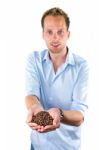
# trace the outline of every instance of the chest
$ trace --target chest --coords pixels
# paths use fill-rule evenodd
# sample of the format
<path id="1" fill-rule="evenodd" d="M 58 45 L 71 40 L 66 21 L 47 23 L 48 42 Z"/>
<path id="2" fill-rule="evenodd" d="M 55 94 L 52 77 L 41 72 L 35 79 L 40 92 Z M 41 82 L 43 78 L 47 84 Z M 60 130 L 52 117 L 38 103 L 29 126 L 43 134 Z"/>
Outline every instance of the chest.
<path id="1" fill-rule="evenodd" d="M 47 102 L 48 107 L 60 107 L 64 109 L 69 109 L 70 106 L 72 102 L 73 89 L 76 81 L 77 76 L 77 72 L 72 68 L 69 66 L 68 65 L 65 69 L 61 70 L 55 74 L 53 70 L 51 69 L 50 68 L 46 70 L 46 74 L 44 71 L 41 73 L 40 72 L 41 78 L 40 76 L 41 86 L 41 97 L 43 97 L 42 99 L 46 100 L 46 104 Z"/>

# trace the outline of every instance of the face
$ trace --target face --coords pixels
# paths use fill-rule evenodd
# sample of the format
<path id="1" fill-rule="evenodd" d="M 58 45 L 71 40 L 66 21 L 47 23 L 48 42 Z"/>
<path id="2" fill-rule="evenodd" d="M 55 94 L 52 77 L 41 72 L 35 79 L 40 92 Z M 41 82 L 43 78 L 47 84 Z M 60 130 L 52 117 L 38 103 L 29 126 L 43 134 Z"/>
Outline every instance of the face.
<path id="1" fill-rule="evenodd" d="M 68 30 L 67 29 L 64 17 L 62 16 L 46 16 L 44 20 L 44 26 L 43 33 L 43 37 L 48 48 L 50 52 L 55 53 L 61 53 L 66 51 L 66 43 L 68 39 L 70 34 Z"/>

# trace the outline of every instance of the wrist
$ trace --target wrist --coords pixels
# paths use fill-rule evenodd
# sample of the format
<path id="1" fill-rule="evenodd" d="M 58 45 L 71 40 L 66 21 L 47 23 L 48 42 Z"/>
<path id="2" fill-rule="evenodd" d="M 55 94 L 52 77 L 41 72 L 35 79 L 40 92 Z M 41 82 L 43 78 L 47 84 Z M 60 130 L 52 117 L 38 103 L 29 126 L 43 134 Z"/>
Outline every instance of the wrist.
<path id="1" fill-rule="evenodd" d="M 64 118 L 64 114 L 63 110 L 59 108 L 60 113 L 60 117 L 62 121 Z"/>
<path id="2" fill-rule="evenodd" d="M 33 104 L 29 109 L 29 111 L 33 111 L 35 109 L 39 109 L 43 110 L 43 108 L 41 104 L 39 103 L 35 104 Z"/>

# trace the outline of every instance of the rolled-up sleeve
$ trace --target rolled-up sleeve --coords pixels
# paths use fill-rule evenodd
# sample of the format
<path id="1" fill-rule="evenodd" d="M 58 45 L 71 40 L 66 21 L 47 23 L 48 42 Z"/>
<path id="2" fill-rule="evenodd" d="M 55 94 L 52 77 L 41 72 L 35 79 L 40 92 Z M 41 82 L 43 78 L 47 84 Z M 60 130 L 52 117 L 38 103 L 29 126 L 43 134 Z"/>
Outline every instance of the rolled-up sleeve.
<path id="1" fill-rule="evenodd" d="M 89 70 L 89 66 L 87 62 L 86 61 L 82 63 L 79 70 L 76 82 L 75 81 L 75 85 L 74 87 L 72 101 L 71 110 L 77 110 L 81 112 L 82 112 L 83 116 L 85 111 L 88 107 L 87 101 L 88 89 L 88 82 Z"/>
<path id="2" fill-rule="evenodd" d="M 25 85 L 26 92 L 26 96 L 29 95 L 34 95 L 38 97 L 40 100 L 40 86 L 38 74 L 36 66 L 36 64 L 34 52 L 30 54 L 29 55 L 27 59 L 26 66 L 26 74 L 25 72 L 26 76 Z"/>

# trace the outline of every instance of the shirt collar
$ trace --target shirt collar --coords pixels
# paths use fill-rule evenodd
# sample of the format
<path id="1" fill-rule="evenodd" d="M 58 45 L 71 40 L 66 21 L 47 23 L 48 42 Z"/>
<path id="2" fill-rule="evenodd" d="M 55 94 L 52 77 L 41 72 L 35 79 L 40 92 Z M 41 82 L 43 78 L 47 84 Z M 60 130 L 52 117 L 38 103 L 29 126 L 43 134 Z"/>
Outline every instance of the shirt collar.
<path id="1" fill-rule="evenodd" d="M 47 49 L 46 49 L 42 60 L 45 61 L 49 60 L 49 54 Z"/>
<path id="2" fill-rule="evenodd" d="M 68 49 L 67 57 L 66 58 L 65 63 L 72 65 L 75 65 L 74 57 L 72 52 Z"/>
<path id="3" fill-rule="evenodd" d="M 67 57 L 66 58 L 65 62 L 66 64 L 75 65 L 74 57 L 72 52 L 68 49 Z M 44 55 L 42 60 L 45 61 L 49 61 L 50 60 L 49 55 L 49 53 L 47 49 L 45 52 L 45 55 Z"/>

